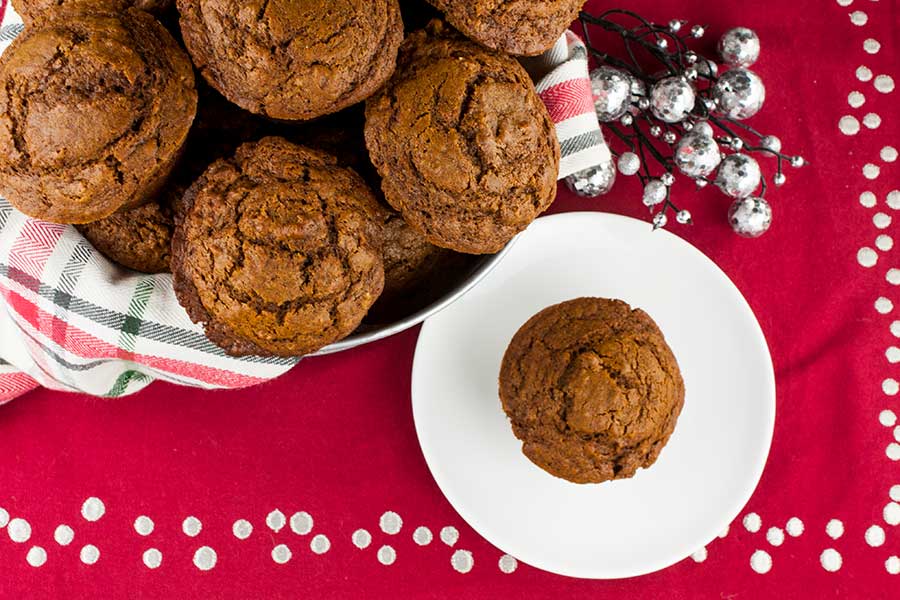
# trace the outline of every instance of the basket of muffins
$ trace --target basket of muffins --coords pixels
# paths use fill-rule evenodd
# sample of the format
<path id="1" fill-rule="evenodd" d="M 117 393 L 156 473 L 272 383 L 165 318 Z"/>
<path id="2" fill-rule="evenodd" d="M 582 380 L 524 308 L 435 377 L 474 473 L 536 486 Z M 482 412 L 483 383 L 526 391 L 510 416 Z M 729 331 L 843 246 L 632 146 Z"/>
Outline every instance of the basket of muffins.
<path id="1" fill-rule="evenodd" d="M 75 226 L 97 251 L 121 268 L 146 273 L 168 273 L 180 306 L 226 354 L 293 357 L 349 346 L 413 324 L 478 281 L 504 250 L 555 199 L 560 153 L 553 122 L 517 56 L 536 55 L 550 49 L 580 9 L 580 0 L 482 2 L 465 0 L 350 0 L 338 3 L 327 0 L 14 0 L 26 28 L 0 58 L 0 195 L 27 217 Z"/>

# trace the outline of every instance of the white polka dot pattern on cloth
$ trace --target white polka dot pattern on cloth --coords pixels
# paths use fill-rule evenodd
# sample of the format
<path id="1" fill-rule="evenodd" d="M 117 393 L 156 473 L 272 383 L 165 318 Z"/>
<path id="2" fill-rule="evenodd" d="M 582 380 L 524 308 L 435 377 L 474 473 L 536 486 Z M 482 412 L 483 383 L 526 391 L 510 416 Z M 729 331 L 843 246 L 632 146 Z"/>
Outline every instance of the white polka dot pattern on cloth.
<path id="1" fill-rule="evenodd" d="M 331 545 L 330 541 L 326 535 L 318 534 L 311 539 L 310 546 L 312 552 L 320 555 L 326 553 L 330 549 Z"/>
<path id="2" fill-rule="evenodd" d="M 26 556 L 26 560 L 29 565 L 36 568 L 44 565 L 47 560 L 47 554 L 45 549 L 39 546 L 32 546 L 29 550 Z"/>
<path id="3" fill-rule="evenodd" d="M 832 548 L 827 548 L 820 554 L 820 562 L 824 570 L 831 572 L 836 572 L 842 567 L 842 556 L 838 551 Z"/>
<path id="4" fill-rule="evenodd" d="M 90 522 L 95 522 L 104 516 L 106 510 L 103 501 L 96 497 L 90 497 L 82 504 L 81 513 L 84 519 Z"/>
<path id="5" fill-rule="evenodd" d="M 142 536 L 147 536 L 151 534 L 154 528 L 154 522 L 148 517 L 143 515 L 136 518 L 134 524 L 134 528 L 137 533 Z"/>
<path id="6" fill-rule="evenodd" d="M 18 543 L 23 543 L 29 540 L 32 534 L 32 529 L 30 524 L 25 519 L 19 518 L 14 518 L 8 523 L 7 532 L 12 541 Z"/>
<path id="7" fill-rule="evenodd" d="M 277 533 L 285 526 L 286 520 L 285 516 L 279 509 L 275 509 L 266 516 L 266 525 L 273 531 Z"/>
<path id="8" fill-rule="evenodd" d="M 864 94 L 858 91 L 853 91 L 848 94 L 848 104 L 853 108 L 858 108 L 862 106 L 865 102 L 865 98 Z M 859 126 L 857 120 L 857 127 Z"/>
<path id="9" fill-rule="evenodd" d="M 879 415 L 879 422 L 886 427 L 890 427 L 894 425 L 897 421 L 897 416 L 892 410 L 888 409 L 883 409 Z"/>
<path id="10" fill-rule="evenodd" d="M 880 158 L 884 161 L 890 163 L 895 162 L 898 157 L 898 152 L 896 148 L 892 146 L 886 146 L 881 149 L 880 154 Z"/>
<path id="11" fill-rule="evenodd" d="M 879 52 L 881 48 L 881 44 L 877 40 L 872 38 L 867 38 L 864 42 L 863 46 L 865 51 L 870 54 L 875 54 Z"/>
<path id="12" fill-rule="evenodd" d="M 773 546 L 781 546 L 785 540 L 785 536 L 784 532 L 781 528 L 775 527 L 770 527 L 766 534 L 766 538 L 769 543 Z"/>
<path id="13" fill-rule="evenodd" d="M 65 524 L 61 524 L 54 530 L 54 541 L 61 546 L 67 546 L 74 540 L 74 532 L 72 528 Z"/>
<path id="14" fill-rule="evenodd" d="M 693 560 L 698 563 L 702 563 L 706 560 L 708 556 L 708 552 L 706 547 L 702 547 L 690 555 Z"/>
<path id="15" fill-rule="evenodd" d="M 828 536 L 835 540 L 840 538 L 844 533 L 844 525 L 840 520 L 836 519 L 831 519 L 826 526 L 826 532 Z"/>
<path id="16" fill-rule="evenodd" d="M 893 238 L 885 234 L 880 234 L 882 235 L 877 236 L 875 242 L 877 248 L 883 252 L 887 252 L 893 248 Z"/>
<path id="17" fill-rule="evenodd" d="M 896 484 L 891 487 L 889 491 L 889 497 L 896 502 L 900 502 L 900 484 Z"/>
<path id="18" fill-rule="evenodd" d="M 895 88 L 895 84 L 893 79 L 890 75 L 886 75 L 882 74 L 877 76 L 874 82 L 874 86 L 879 92 L 887 94 L 892 92 Z"/>
<path id="19" fill-rule="evenodd" d="M 290 561 L 292 557 L 292 553 L 290 549 L 284 544 L 279 544 L 274 547 L 271 553 L 273 561 L 277 564 L 285 564 Z"/>
<path id="20" fill-rule="evenodd" d="M 868 82 L 873 78 L 873 74 L 871 70 L 866 66 L 862 65 L 857 68 L 856 72 L 856 76 L 860 81 L 864 82 Z"/>
<path id="21" fill-rule="evenodd" d="M 891 378 L 886 378 L 882 383 L 882 388 L 883 392 L 887 395 L 892 396 L 896 395 L 900 389 L 900 385 L 895 379 Z"/>
<path id="22" fill-rule="evenodd" d="M 516 570 L 518 565 L 518 561 L 513 557 L 507 554 L 503 554 L 500 558 L 498 562 L 498 566 L 501 572 L 505 574 L 511 574 Z"/>
<path id="23" fill-rule="evenodd" d="M 859 26 L 865 25 L 868 21 L 868 16 L 865 12 L 857 10 L 850 13 L 850 19 L 853 24 Z"/>
<path id="24" fill-rule="evenodd" d="M 378 549 L 377 558 L 380 563 L 387 566 L 392 565 L 396 560 L 396 552 L 392 546 L 385 545 Z"/>
<path id="25" fill-rule="evenodd" d="M 10 516 L 8 512 L 4 509 L 0 507 L 0 528 L 6 527 L 9 522 Z"/>
<path id="26" fill-rule="evenodd" d="M 859 120 L 855 117 L 851 115 L 845 115 L 839 120 L 838 127 L 843 134 L 850 136 L 855 135 L 859 132 L 861 128 Z"/>
<path id="27" fill-rule="evenodd" d="M 860 204 L 867 208 L 871 208 L 877 205 L 877 198 L 874 193 L 870 191 L 866 191 L 861 193 L 859 198 Z"/>
<path id="28" fill-rule="evenodd" d="M 246 540 L 252 534 L 253 528 L 252 524 L 248 521 L 244 519 L 240 519 L 235 521 L 232 527 L 233 536 L 240 540 Z"/>
<path id="29" fill-rule="evenodd" d="M 892 575 L 900 574 L 900 558 L 895 555 L 891 555 L 885 562 L 885 568 L 887 572 Z"/>
<path id="30" fill-rule="evenodd" d="M 864 267 L 869 268 L 873 266 L 877 263 L 878 257 L 877 253 L 872 248 L 864 247 L 859 249 L 857 256 L 857 260 L 860 265 Z"/>
<path id="31" fill-rule="evenodd" d="M 892 334 L 896 337 L 900 338 L 900 321 L 893 321 L 890 326 L 890 330 Z"/>
<path id="32" fill-rule="evenodd" d="M 863 175 L 868 179 L 873 180 L 877 178 L 880 174 L 880 167 L 873 163 L 868 163 L 863 166 Z"/>
<path id="33" fill-rule="evenodd" d="M 182 522 L 182 529 L 184 534 L 190 537 L 196 537 L 202 531 L 202 524 L 200 520 L 193 516 L 189 516 Z"/>
<path id="34" fill-rule="evenodd" d="M 883 519 L 888 525 L 895 526 L 900 524 L 900 505 L 896 502 L 890 502 L 883 508 Z"/>
<path id="35" fill-rule="evenodd" d="M 380 517 L 379 526 L 383 532 L 389 535 L 395 535 L 400 532 L 402 525 L 402 518 L 395 512 L 391 511 L 387 511 Z"/>
<path id="36" fill-rule="evenodd" d="M 876 113 L 867 113 L 863 118 L 863 125 L 870 129 L 876 129 L 880 126 L 882 121 L 880 116 Z M 873 177 L 868 177 L 871 179 Z"/>
<path id="37" fill-rule="evenodd" d="M 304 511 L 294 513 L 290 520 L 290 526 L 292 531 L 296 534 L 301 535 L 305 535 L 311 532 L 313 528 L 313 520 L 310 514 Z"/>
<path id="38" fill-rule="evenodd" d="M 884 229 L 890 226 L 892 220 L 890 215 L 882 212 L 877 212 L 873 217 L 873 223 L 877 229 Z"/>
<path id="39" fill-rule="evenodd" d="M 801 519 L 797 517 L 791 517 L 787 522 L 785 528 L 788 534 L 792 537 L 797 537 L 801 535 L 804 531 L 804 525 Z"/>
<path id="40" fill-rule="evenodd" d="M 99 559 L 100 553 L 98 548 L 90 543 L 81 548 L 80 553 L 80 558 L 81 562 L 87 565 L 94 565 Z"/>
<path id="41" fill-rule="evenodd" d="M 451 526 L 447 526 L 442 528 L 440 532 L 440 537 L 443 543 L 444 543 L 448 546 L 454 546 L 458 540 L 459 536 L 459 532 L 455 527 Z"/>
<path id="42" fill-rule="evenodd" d="M 372 539 L 371 534 L 367 530 L 363 529 L 357 529 L 352 535 L 352 541 L 355 546 L 360 549 L 364 549 L 368 547 L 371 543 Z"/>
<path id="43" fill-rule="evenodd" d="M 432 532 L 429 528 L 424 526 L 420 526 L 414 531 L 413 535 L 413 539 L 416 544 L 420 546 L 424 546 L 430 544 L 433 538 Z"/>
<path id="44" fill-rule="evenodd" d="M 886 201 L 887 205 L 891 208 L 895 210 L 900 209 L 900 190 L 893 190 L 887 194 Z"/>
<path id="45" fill-rule="evenodd" d="M 751 555 L 750 562 L 751 568 L 756 572 L 760 574 L 766 574 L 771 570 L 773 562 L 769 553 L 763 550 L 757 550 Z"/>
<path id="46" fill-rule="evenodd" d="M 872 525 L 865 531 L 865 540 L 868 545 L 874 547 L 878 547 L 884 544 L 885 540 L 885 533 L 883 528 L 878 525 Z"/>
<path id="47" fill-rule="evenodd" d="M 730 525 L 726 525 L 724 529 L 719 533 L 717 537 L 721 539 L 724 539 L 728 534 L 730 529 Z"/>
<path id="48" fill-rule="evenodd" d="M 762 523 L 760 516 L 756 513 L 748 513 L 743 520 L 743 524 L 745 528 L 748 532 L 755 533 L 759 531 L 761 527 Z"/>
<path id="49" fill-rule="evenodd" d="M 886 454 L 891 460 L 896 461 L 900 460 L 900 444 L 891 442 L 886 449 Z"/>
<path id="50" fill-rule="evenodd" d="M 886 314 L 890 313 L 893 309 L 893 305 L 892 301 L 885 297 L 879 297 L 874 304 L 876 311 L 882 314 Z"/>
<path id="51" fill-rule="evenodd" d="M 470 551 L 461 549 L 454 552 L 451 558 L 451 563 L 453 567 L 457 572 L 465 574 L 470 572 L 474 566 L 474 557 Z"/>
<path id="52" fill-rule="evenodd" d="M 900 285 L 900 269 L 894 268 L 890 268 L 887 272 L 885 277 L 887 281 L 893 285 Z M 898 356 L 900 356 L 900 349 L 896 349 L 898 350 Z M 899 362 L 897 361 L 890 361 L 893 362 Z M 900 358 L 897 359 L 900 360 Z"/>
<path id="53" fill-rule="evenodd" d="M 211 547 L 203 546 L 196 550 L 193 559 L 194 564 L 200 571 L 207 571 L 213 569 L 217 562 L 217 554 Z"/>
<path id="54" fill-rule="evenodd" d="M 150 569 L 156 569 L 162 564 L 162 554 L 157 548 L 150 548 L 143 553 L 142 560 L 145 566 Z"/>

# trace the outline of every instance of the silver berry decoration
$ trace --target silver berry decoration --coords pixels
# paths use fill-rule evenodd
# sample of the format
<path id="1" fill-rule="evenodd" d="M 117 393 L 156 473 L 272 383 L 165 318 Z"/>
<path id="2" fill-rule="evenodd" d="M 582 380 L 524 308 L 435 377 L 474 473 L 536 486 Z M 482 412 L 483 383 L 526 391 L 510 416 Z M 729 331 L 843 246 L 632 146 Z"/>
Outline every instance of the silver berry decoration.
<path id="1" fill-rule="evenodd" d="M 598 118 L 602 122 L 609 122 L 617 120 L 627 112 L 630 106 L 632 77 L 624 71 L 608 66 L 601 66 L 591 71 L 590 78 L 594 105 Z"/>
<path id="2" fill-rule="evenodd" d="M 718 73 L 718 66 L 711 60 L 703 58 L 696 64 L 695 69 L 700 76 L 708 79 L 712 79 L 716 77 Z"/>
<path id="3" fill-rule="evenodd" d="M 741 153 L 735 153 L 725 157 L 719 168 L 716 183 L 723 192 L 731 197 L 742 198 L 749 196 L 758 188 L 761 180 L 761 172 L 758 162 L 751 156 Z"/>
<path id="4" fill-rule="evenodd" d="M 695 181 L 697 188 L 700 189 L 705 188 L 709 183 L 708 179 L 699 178 L 695 180 Z"/>
<path id="5" fill-rule="evenodd" d="M 662 121 L 669 123 L 677 123 L 684 120 L 690 113 L 694 106 L 696 99 L 696 94 L 694 88 L 685 78 L 678 76 L 670 76 L 655 83 L 650 92 L 650 107 L 654 116 Z"/>
<path id="6" fill-rule="evenodd" d="M 760 236 L 768 230 L 772 221 L 772 209 L 765 199 L 758 197 L 749 197 L 735 200 L 729 210 L 729 221 L 733 230 L 741 236 L 754 238 Z"/>
<path id="7" fill-rule="evenodd" d="M 680 171 L 691 178 L 705 177 L 712 173 L 719 165 L 721 161 L 721 154 L 717 143 L 712 137 L 699 132 L 695 131 L 681 139 L 675 148 L 674 155 L 674 162 Z"/>
<path id="8" fill-rule="evenodd" d="M 735 151 L 740 151 L 743 149 L 744 143 L 740 138 L 733 138 L 730 143 L 731 149 Z"/>
<path id="9" fill-rule="evenodd" d="M 676 215 L 676 221 L 680 224 L 689 224 L 692 222 L 691 213 L 687 210 L 679 210 Z"/>
<path id="10" fill-rule="evenodd" d="M 658 125 L 654 125 L 650 127 L 649 132 L 651 136 L 655 137 L 659 137 L 662 133 L 662 128 Z"/>
<path id="11" fill-rule="evenodd" d="M 765 149 L 769 150 L 773 152 L 780 152 L 782 148 L 782 144 L 780 139 L 773 135 L 768 135 L 761 138 L 760 142 L 760 146 Z"/>
<path id="12" fill-rule="evenodd" d="M 773 182 L 776 186 L 780 186 L 784 184 L 786 181 L 786 176 L 782 173 L 776 173 L 773 177 Z"/>
<path id="13" fill-rule="evenodd" d="M 688 51 L 684 54 L 684 58 L 687 64 L 692 65 L 696 63 L 699 57 L 694 51 Z"/>
<path id="14" fill-rule="evenodd" d="M 627 176 L 635 175 L 640 169 L 641 165 L 641 161 L 637 154 L 633 152 L 625 152 L 618 157 L 618 168 L 620 173 Z"/>
<path id="15" fill-rule="evenodd" d="M 668 144 L 673 144 L 676 142 L 677 138 L 675 133 L 671 131 L 667 131 L 663 136 L 663 141 Z"/>
<path id="16" fill-rule="evenodd" d="M 647 110 L 651 107 L 650 99 L 646 97 L 643 97 L 639 99 L 637 103 L 640 110 Z"/>
<path id="17" fill-rule="evenodd" d="M 791 165 L 795 168 L 800 168 L 806 164 L 805 159 L 801 156 L 795 156 L 790 159 Z"/>
<path id="18" fill-rule="evenodd" d="M 653 224 L 653 229 L 655 230 L 664 227 L 667 223 L 667 217 L 664 212 L 660 212 L 653 216 L 652 220 Z"/>
<path id="19" fill-rule="evenodd" d="M 615 181 L 615 168 L 611 160 L 600 165 L 594 166 L 575 173 L 565 178 L 565 182 L 568 188 L 577 195 L 584 197 L 596 197 L 607 193 L 612 187 Z"/>
<path id="20" fill-rule="evenodd" d="M 661 180 L 657 179 L 652 179 L 644 186 L 643 197 L 643 204 L 649 207 L 655 206 L 665 201 L 667 194 L 667 188 Z"/>
<path id="21" fill-rule="evenodd" d="M 700 135 L 711 138 L 714 136 L 714 132 L 713 128 L 708 121 L 698 121 L 694 126 L 692 132 L 695 134 Z"/>
<path id="22" fill-rule="evenodd" d="M 735 68 L 724 73 L 718 80 L 712 90 L 712 94 L 717 104 L 717 111 L 734 119 L 742 120 L 754 116 L 762 107 L 765 100 L 766 92 L 765 87 L 760 77 L 752 71 L 742 68 Z"/>
<path id="23" fill-rule="evenodd" d="M 676 33 L 681 29 L 684 23 L 683 21 L 676 19 L 669 21 L 668 27 L 671 32 Z"/>
<path id="24" fill-rule="evenodd" d="M 703 26 L 699 25 L 694 25 L 691 30 L 691 35 L 696 39 L 702 38 L 705 33 L 705 30 Z"/>
<path id="25" fill-rule="evenodd" d="M 690 132 L 693 130 L 694 126 L 695 125 L 693 121 L 687 120 L 682 123 L 682 127 L 686 132 Z"/>
<path id="26" fill-rule="evenodd" d="M 632 125 L 633 123 L 633 118 L 632 114 L 628 113 L 625 114 L 620 117 L 620 122 L 622 125 L 627 127 Z"/>
<path id="27" fill-rule="evenodd" d="M 663 174 L 660 179 L 665 186 L 670 187 L 674 184 L 675 178 L 673 174 L 667 172 L 667 173 Z"/>
<path id="28" fill-rule="evenodd" d="M 718 48 L 722 60 L 728 65 L 736 67 L 749 67 L 757 61 L 760 53 L 760 39 L 753 30 L 743 27 L 737 27 L 726 32 L 719 41 Z"/>
<path id="29" fill-rule="evenodd" d="M 699 74 L 696 68 L 691 67 L 685 70 L 684 74 L 689 80 L 693 81 L 697 80 Z"/>
<path id="30" fill-rule="evenodd" d="M 668 46 L 668 41 L 664 38 L 659 38 L 656 42 L 657 47 L 660 49 L 665 50 Z"/>

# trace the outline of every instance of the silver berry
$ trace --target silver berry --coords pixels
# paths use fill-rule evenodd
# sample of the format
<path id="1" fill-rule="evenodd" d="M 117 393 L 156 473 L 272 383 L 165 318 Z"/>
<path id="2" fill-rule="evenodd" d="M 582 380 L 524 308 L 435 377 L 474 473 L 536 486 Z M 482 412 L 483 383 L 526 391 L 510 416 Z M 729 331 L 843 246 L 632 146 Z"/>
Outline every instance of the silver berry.
<path id="1" fill-rule="evenodd" d="M 805 159 L 801 156 L 793 156 L 790 161 L 792 166 L 792 167 L 799 168 L 805 165 Z"/>
<path id="2" fill-rule="evenodd" d="M 667 173 L 663 174 L 660 179 L 665 186 L 670 187 L 674 184 L 675 178 L 673 174 L 667 172 Z"/>
<path id="3" fill-rule="evenodd" d="M 656 42 L 657 47 L 663 50 L 665 50 L 668 46 L 668 41 L 664 38 L 659 38 Z"/>
<path id="4" fill-rule="evenodd" d="M 776 186 L 780 186 L 784 184 L 786 181 L 786 176 L 782 173 L 776 173 L 773 177 L 773 182 Z"/>
<path id="5" fill-rule="evenodd" d="M 685 53 L 684 58 L 687 64 L 695 64 L 698 60 L 698 56 L 694 51 L 689 51 Z"/>
<path id="6" fill-rule="evenodd" d="M 670 31 L 674 33 L 678 32 L 682 28 L 683 22 L 677 19 L 674 19 L 669 22 L 668 26 Z"/>
<path id="7" fill-rule="evenodd" d="M 751 156 L 741 153 L 735 153 L 725 157 L 719 167 L 716 183 L 725 194 L 735 198 L 742 198 L 750 196 L 759 186 L 762 176 L 758 162 Z"/>
<path id="8" fill-rule="evenodd" d="M 566 177 L 565 182 L 568 188 L 577 195 L 584 197 L 596 197 L 606 193 L 610 190 L 615 181 L 615 168 L 611 160 L 599 165 L 582 170 Z"/>
<path id="9" fill-rule="evenodd" d="M 662 133 L 662 129 L 659 125 L 654 125 L 650 127 L 649 132 L 651 136 L 655 137 L 659 137 Z"/>
<path id="10" fill-rule="evenodd" d="M 693 109 L 696 99 L 696 90 L 686 78 L 679 76 L 669 76 L 655 83 L 650 92 L 650 107 L 654 116 L 662 121 L 669 123 L 677 123 L 683 121 Z"/>
<path id="11" fill-rule="evenodd" d="M 699 178 L 695 180 L 695 181 L 697 188 L 700 189 L 705 188 L 709 183 L 708 179 Z"/>
<path id="12" fill-rule="evenodd" d="M 590 80 L 594 105 L 598 119 L 602 122 L 611 122 L 617 120 L 628 111 L 630 106 L 632 77 L 626 72 L 616 68 L 604 65 L 595 69 L 590 72 Z"/>
<path id="13" fill-rule="evenodd" d="M 748 197 L 735 200 L 731 206 L 728 214 L 730 225 L 735 232 L 744 237 L 758 237 L 768 230 L 772 221 L 772 209 L 765 199 L 758 197 Z"/>
<path id="14" fill-rule="evenodd" d="M 743 149 L 744 143 L 740 138 L 733 138 L 730 143 L 730 147 L 735 151 L 739 151 Z"/>
<path id="15" fill-rule="evenodd" d="M 687 210 L 679 210 L 676 215 L 676 221 L 680 224 L 688 224 L 692 222 L 691 213 Z"/>
<path id="16" fill-rule="evenodd" d="M 695 129 L 695 131 L 683 137 L 675 147 L 673 158 L 678 170 L 692 178 L 705 177 L 714 172 L 721 162 L 721 154 L 717 143 L 711 136 L 707 136 Z"/>
<path id="17" fill-rule="evenodd" d="M 641 165 L 641 161 L 637 154 L 633 152 L 623 152 L 618 159 L 618 168 L 620 173 L 627 176 L 635 175 L 640 169 Z"/>
<path id="18" fill-rule="evenodd" d="M 650 100 L 646 97 L 642 97 L 640 98 L 639 98 L 637 103 L 639 109 L 644 111 L 649 109 L 650 107 Z"/>
<path id="19" fill-rule="evenodd" d="M 697 39 L 702 38 L 705 33 L 705 28 L 700 25 L 694 25 L 691 30 L 691 36 Z"/>
<path id="20" fill-rule="evenodd" d="M 725 63 L 734 67 L 749 67 L 757 61 L 760 53 L 760 39 L 753 30 L 743 27 L 737 27 L 726 32 L 719 41 L 718 48 L 720 56 Z"/>
<path id="21" fill-rule="evenodd" d="M 667 223 L 668 219 L 664 212 L 660 212 L 655 215 L 654 216 L 652 221 L 654 230 L 664 227 Z"/>
<path id="22" fill-rule="evenodd" d="M 630 113 L 626 113 L 620 118 L 620 122 L 622 125 L 627 127 L 632 125 L 633 123 L 633 117 Z"/>
<path id="23" fill-rule="evenodd" d="M 773 135 L 768 135 L 761 138 L 760 142 L 760 146 L 764 148 L 773 152 L 780 152 L 782 148 L 782 144 L 780 139 Z"/>
<path id="24" fill-rule="evenodd" d="M 752 117 L 762 108 L 766 95 L 766 89 L 761 79 L 756 73 L 744 68 L 734 68 L 724 73 L 718 80 L 712 89 L 712 95 L 717 104 L 717 111 L 729 117 L 740 120 Z"/>
<path id="25" fill-rule="evenodd" d="M 712 138 L 714 134 L 713 128 L 708 121 L 699 121 L 694 125 L 693 132 L 699 135 L 706 137 Z"/>
<path id="26" fill-rule="evenodd" d="M 675 133 L 671 131 L 667 131 L 663 136 L 663 141 L 668 144 L 673 144 L 676 142 L 677 138 Z"/>
<path id="27" fill-rule="evenodd" d="M 667 194 L 667 186 L 659 179 L 651 179 L 645 185 L 642 198 L 644 205 L 650 207 L 655 206 L 665 201 Z"/>

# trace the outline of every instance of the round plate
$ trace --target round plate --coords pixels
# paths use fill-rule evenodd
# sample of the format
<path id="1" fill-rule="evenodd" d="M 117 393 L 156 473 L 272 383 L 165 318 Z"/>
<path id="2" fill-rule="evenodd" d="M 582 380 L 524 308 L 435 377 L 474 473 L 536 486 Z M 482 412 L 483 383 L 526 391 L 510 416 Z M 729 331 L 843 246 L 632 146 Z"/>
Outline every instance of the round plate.
<path id="1" fill-rule="evenodd" d="M 670 566 L 708 543 L 738 515 L 761 477 L 772 437 L 775 411 L 775 383 L 770 355 L 758 322 L 737 288 L 713 262 L 685 241 L 665 231 L 652 232 L 648 223 L 621 216 L 597 213 L 569 213 L 539 218 L 523 234 L 490 276 L 466 296 L 426 322 L 418 340 L 412 375 L 413 415 L 422 452 L 439 487 L 464 520 L 495 546 L 532 566 L 563 575 L 587 578 L 624 578 L 648 573 Z M 627 480 L 580 486 L 552 476 L 525 458 L 498 399 L 498 375 L 503 354 L 516 330 L 535 313 L 552 304 L 582 296 L 616 297 L 648 312 L 658 324 L 678 360 L 686 386 L 685 403 L 674 433 L 655 464 Z"/>

